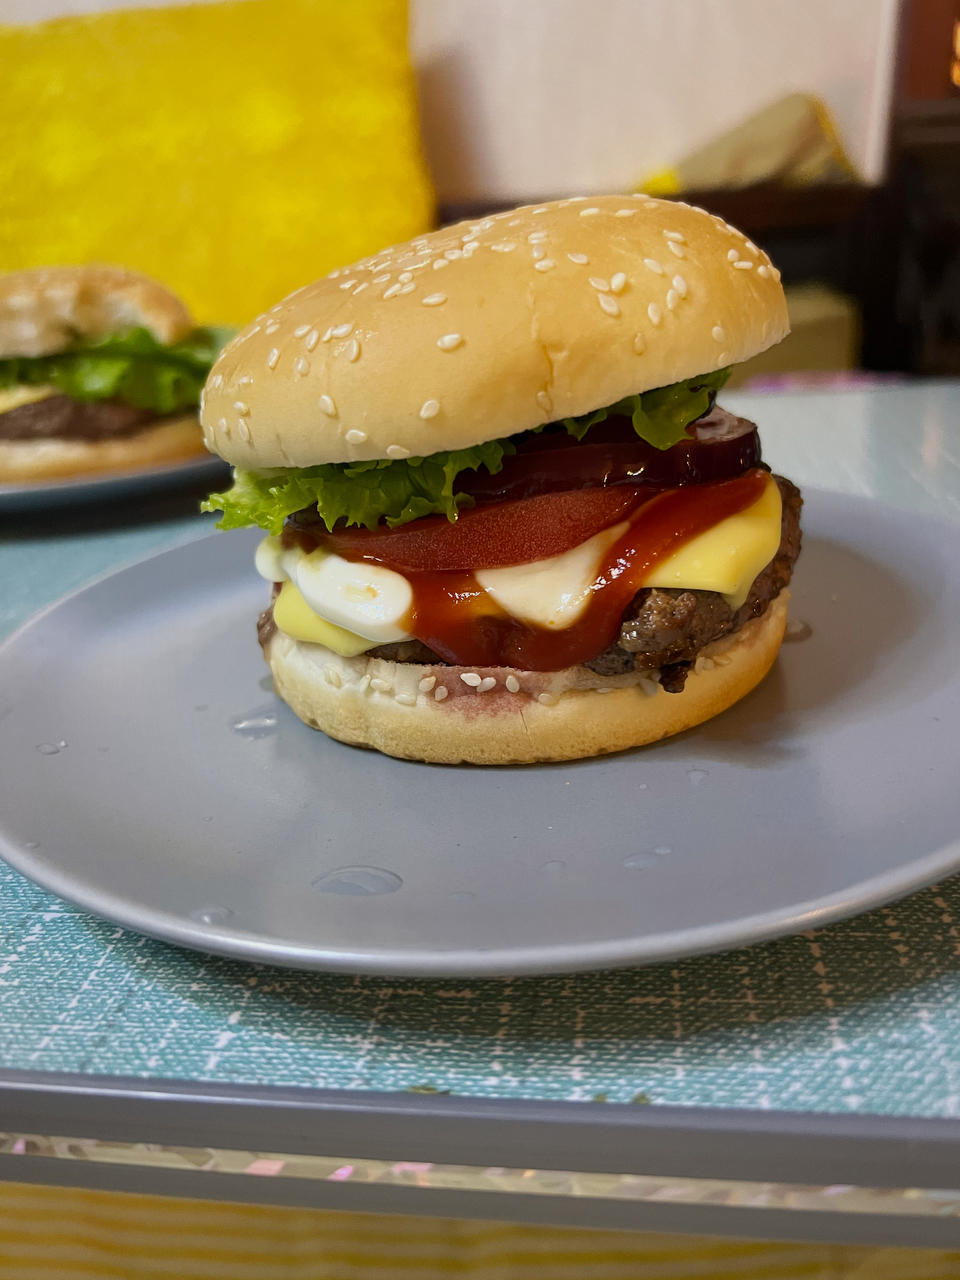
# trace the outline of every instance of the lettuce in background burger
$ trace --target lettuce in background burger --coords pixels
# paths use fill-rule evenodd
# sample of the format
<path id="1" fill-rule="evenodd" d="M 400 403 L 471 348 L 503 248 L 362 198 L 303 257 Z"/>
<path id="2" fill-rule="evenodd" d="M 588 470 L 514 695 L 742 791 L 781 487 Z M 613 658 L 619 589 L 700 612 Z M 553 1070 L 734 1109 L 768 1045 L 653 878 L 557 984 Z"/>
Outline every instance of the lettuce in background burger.
<path id="1" fill-rule="evenodd" d="M 0 276 L 0 483 L 40 482 L 75 475 L 131 469 L 187 459 L 204 453 L 196 409 L 208 369 L 231 331 L 195 327 L 183 303 L 162 285 L 135 272 L 109 265 L 30 269 Z"/>
<path id="2" fill-rule="evenodd" d="M 641 197 L 606 196 L 526 207 L 444 229 L 338 270 L 290 296 L 239 334 L 220 356 L 207 383 L 202 419 L 207 445 L 236 466 L 235 486 L 204 504 L 223 513 L 221 527 L 262 526 L 256 567 L 275 586 L 272 607 L 260 618 L 260 639 L 279 694 L 304 721 L 338 739 L 411 759 L 440 762 L 515 763 L 579 758 L 644 744 L 699 724 L 733 704 L 760 681 L 777 656 L 786 623 L 787 586 L 799 547 L 799 492 L 762 465 L 756 427 L 714 403 L 729 367 L 779 341 L 789 330 L 779 274 L 762 252 L 720 219 L 687 205 Z"/>

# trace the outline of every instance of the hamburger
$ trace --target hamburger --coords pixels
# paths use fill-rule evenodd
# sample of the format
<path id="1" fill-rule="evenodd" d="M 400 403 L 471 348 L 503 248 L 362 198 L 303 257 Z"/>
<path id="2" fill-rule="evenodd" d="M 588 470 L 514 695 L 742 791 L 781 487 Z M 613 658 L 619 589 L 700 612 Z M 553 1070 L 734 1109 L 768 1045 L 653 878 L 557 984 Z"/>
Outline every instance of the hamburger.
<path id="1" fill-rule="evenodd" d="M 345 267 L 289 296 L 236 336 L 212 368 L 201 413 L 206 442 L 236 467 L 234 487 L 207 500 L 223 528 L 262 526 L 256 568 L 273 586 L 273 602 L 259 620 L 259 637 L 279 694 L 307 724 L 342 741 L 425 762 L 506 764 L 581 758 L 649 743 L 714 717 L 753 689 L 774 662 L 785 630 L 789 579 L 799 548 L 799 492 L 763 465 L 756 427 L 715 403 L 730 367 L 784 338 L 789 325 L 779 274 L 762 251 L 719 218 L 681 203 L 614 195 L 525 207 L 438 230 Z"/>
<path id="2" fill-rule="evenodd" d="M 30 269 L 0 276 L 0 483 L 41 482 L 88 473 L 127 470 L 187 459 L 205 453 L 196 413 L 200 394 L 211 363 L 228 335 L 224 330 L 195 327 L 184 304 L 161 284 L 134 272 L 110 265 Z"/>

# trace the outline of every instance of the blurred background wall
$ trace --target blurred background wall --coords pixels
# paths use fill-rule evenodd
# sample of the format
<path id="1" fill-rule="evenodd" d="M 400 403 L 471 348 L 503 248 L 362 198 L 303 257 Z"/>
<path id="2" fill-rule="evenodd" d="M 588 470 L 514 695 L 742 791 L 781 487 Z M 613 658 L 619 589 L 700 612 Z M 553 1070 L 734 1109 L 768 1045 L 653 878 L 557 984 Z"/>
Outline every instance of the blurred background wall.
<path id="1" fill-rule="evenodd" d="M 956 0 L 547 0 L 410 0 L 410 47 L 419 85 L 422 137 L 443 217 L 572 192 L 630 188 L 666 170 L 692 198 L 729 218 L 762 243 L 783 267 L 796 331 L 806 334 L 751 373 L 806 372 L 960 373 L 960 12 Z M 737 178 L 735 164 L 726 178 L 685 160 L 712 154 L 742 123 L 790 93 L 803 94 L 820 111 L 824 146 L 833 145 L 840 162 L 818 174 Z M 129 7 L 130 0 L 0 0 L 0 21 L 25 22 L 70 12 Z M 777 138 L 753 134 L 741 147 L 740 162 L 776 152 Z"/>

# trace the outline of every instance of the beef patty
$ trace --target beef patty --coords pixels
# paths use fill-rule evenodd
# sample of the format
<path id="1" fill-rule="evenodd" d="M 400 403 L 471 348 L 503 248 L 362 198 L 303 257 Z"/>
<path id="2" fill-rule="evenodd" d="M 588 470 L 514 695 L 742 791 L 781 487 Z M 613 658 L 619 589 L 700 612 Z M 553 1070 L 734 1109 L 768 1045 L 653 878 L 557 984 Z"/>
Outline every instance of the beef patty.
<path id="1" fill-rule="evenodd" d="M 147 424 L 158 420 L 155 411 L 139 409 L 117 400 L 107 400 L 91 402 L 79 401 L 65 395 L 52 395 L 42 399 L 24 404 L 0 414 L 0 439 L 19 441 L 50 439 L 68 439 L 92 441 L 125 437 L 135 433 Z"/>

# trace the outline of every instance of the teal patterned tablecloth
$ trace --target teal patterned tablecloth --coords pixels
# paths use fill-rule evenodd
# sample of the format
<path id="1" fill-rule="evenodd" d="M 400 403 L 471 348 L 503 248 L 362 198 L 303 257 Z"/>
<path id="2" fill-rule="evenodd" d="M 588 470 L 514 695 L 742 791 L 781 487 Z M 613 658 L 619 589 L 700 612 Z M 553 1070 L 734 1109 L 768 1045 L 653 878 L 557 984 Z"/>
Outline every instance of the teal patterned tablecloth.
<path id="1" fill-rule="evenodd" d="M 644 969 L 541 979 L 434 982 L 322 976 L 248 965 L 182 951 L 118 929 L 61 902 L 0 864 L 0 1068 L 383 1091 L 431 1088 L 461 1095 L 616 1101 L 932 1116 L 960 1114 L 960 876 L 887 908 L 822 931 L 727 954 Z M 762 424 L 767 459 L 802 483 L 867 494 L 910 508 L 960 518 L 960 383 L 727 399 Z M 98 574 L 209 530 L 210 525 L 189 513 L 193 499 L 174 498 L 102 511 L 51 512 L 27 517 L 0 516 L 0 633 L 9 632 L 32 612 Z"/>

